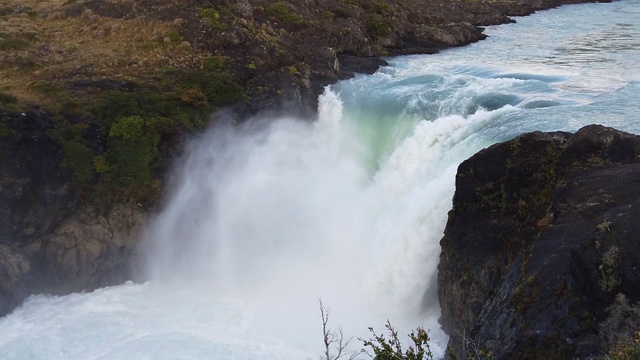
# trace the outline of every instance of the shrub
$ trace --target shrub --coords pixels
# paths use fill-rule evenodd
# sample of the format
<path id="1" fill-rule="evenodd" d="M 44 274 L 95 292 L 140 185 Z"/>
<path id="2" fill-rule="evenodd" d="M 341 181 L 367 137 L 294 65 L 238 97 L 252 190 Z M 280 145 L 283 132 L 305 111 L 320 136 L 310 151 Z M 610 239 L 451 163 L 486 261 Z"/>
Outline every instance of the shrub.
<path id="1" fill-rule="evenodd" d="M 109 163 L 105 156 L 103 155 L 99 155 L 101 156 L 94 157 L 93 160 L 93 165 L 96 172 L 100 174 L 109 172 L 113 170 L 114 170 L 113 165 Z"/>
<path id="2" fill-rule="evenodd" d="M 64 156 L 61 165 L 72 170 L 75 179 L 80 182 L 87 182 L 93 179 L 94 173 L 92 164 L 93 152 L 84 144 L 84 133 L 88 127 L 85 123 L 74 124 L 70 124 L 60 118 L 56 118 L 56 128 L 48 131 L 48 136 L 62 148 Z"/>
<path id="3" fill-rule="evenodd" d="M 192 82 L 182 81 L 176 90 L 168 93 L 138 92 L 134 92 L 112 91 L 103 93 L 95 102 L 91 107 L 91 111 L 97 118 L 107 125 L 118 119 L 131 116 L 142 116 L 143 118 L 162 117 L 172 117 L 185 116 L 188 118 L 195 118 L 211 111 L 210 105 L 190 103 L 183 101 L 184 90 L 196 87 Z"/>
<path id="4" fill-rule="evenodd" d="M 281 1 L 279 1 L 269 5 L 265 8 L 265 13 L 270 16 L 282 22 L 283 24 L 299 26 L 304 26 L 307 24 L 303 17 L 300 15 L 292 12 L 288 4 Z"/>
<path id="5" fill-rule="evenodd" d="M 173 43 L 181 42 L 183 38 L 177 30 L 171 30 L 167 32 L 166 37 Z"/>
<path id="6" fill-rule="evenodd" d="M 130 116 L 132 117 L 121 118 L 111 126 L 109 133 L 109 137 L 119 137 L 123 139 L 130 139 L 142 137 L 144 133 L 144 119 L 139 116 Z"/>
<path id="7" fill-rule="evenodd" d="M 203 68 L 205 71 L 212 72 L 218 72 L 225 71 L 225 62 L 227 58 L 228 57 L 220 56 L 213 56 L 206 58 L 203 62 Z"/>
<path id="8" fill-rule="evenodd" d="M 153 130 L 149 130 L 145 120 L 139 116 L 132 116 L 119 119 L 110 127 L 108 142 L 109 148 L 106 161 L 114 166 L 112 167 L 117 184 L 121 186 L 125 186 L 131 183 L 149 184 L 153 180 L 151 164 L 157 153 L 157 146 L 160 140 L 160 135 Z"/>
<path id="9" fill-rule="evenodd" d="M 390 24 L 389 24 L 377 14 L 371 14 L 366 17 L 365 23 L 365 27 L 367 31 L 371 36 L 376 37 L 380 37 L 388 35 L 392 32 L 392 28 Z"/>
<path id="10" fill-rule="evenodd" d="M 209 105 L 207 96 L 203 93 L 201 89 L 195 88 L 190 88 L 192 89 L 187 89 L 183 91 L 179 99 L 186 104 L 196 107 L 208 107 Z"/>
<path id="11" fill-rule="evenodd" d="M 323 11 L 321 15 L 322 15 L 322 17 L 328 20 L 332 20 L 335 15 L 333 12 L 329 11 Z"/>
<path id="12" fill-rule="evenodd" d="M 80 182 L 87 182 L 94 178 L 94 169 L 92 165 L 93 154 L 91 150 L 82 143 L 74 141 L 66 141 L 61 143 L 64 154 L 62 165 L 72 169 L 75 179 Z"/>
<path id="13" fill-rule="evenodd" d="M 222 30 L 226 29 L 227 25 L 220 20 L 220 13 L 216 10 L 212 8 L 201 8 L 197 10 L 198 14 L 203 20 L 207 25 L 217 30 Z"/>
<path id="14" fill-rule="evenodd" d="M 610 292 L 619 287 L 621 280 L 619 274 L 618 267 L 621 262 L 621 255 L 618 247 L 613 245 L 603 254 L 600 267 L 601 277 L 599 284 L 604 291 Z"/>
<path id="15" fill-rule="evenodd" d="M 107 121 L 113 119 L 126 116 L 137 115 L 142 115 L 142 110 L 139 101 L 141 100 L 141 96 L 121 91 L 110 91 L 104 93 L 95 101 L 90 110 L 94 113 L 99 120 Z"/>
<path id="16" fill-rule="evenodd" d="M 414 345 L 403 351 L 401 342 L 398 337 L 398 333 L 391 325 L 388 320 L 386 326 L 389 333 L 389 340 L 382 335 L 376 334 L 372 327 L 368 329 L 372 333 L 373 337 L 368 340 L 362 340 L 365 347 L 364 352 L 369 355 L 372 359 L 379 360 L 432 360 L 433 356 L 429 344 L 430 339 L 426 330 L 420 327 L 408 335 Z M 366 351 L 367 346 L 374 353 L 372 354 Z"/>
<path id="17" fill-rule="evenodd" d="M 230 74 L 222 69 L 224 63 L 219 62 L 222 57 L 216 57 L 205 60 L 204 70 L 196 70 L 187 74 L 179 80 L 182 88 L 193 93 L 193 90 L 197 90 L 206 96 L 206 99 L 209 105 L 216 107 L 233 104 L 245 98 L 243 90 L 235 81 Z"/>

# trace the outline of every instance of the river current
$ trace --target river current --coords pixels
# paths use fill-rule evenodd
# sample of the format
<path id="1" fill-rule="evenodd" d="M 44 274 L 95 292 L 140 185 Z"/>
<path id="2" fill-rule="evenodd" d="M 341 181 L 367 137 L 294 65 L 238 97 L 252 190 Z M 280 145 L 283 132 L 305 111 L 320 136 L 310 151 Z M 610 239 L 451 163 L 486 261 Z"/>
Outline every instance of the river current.
<path id="1" fill-rule="evenodd" d="M 447 339 L 437 324 L 439 313 L 435 279 L 440 240 L 451 204 L 457 166 L 480 149 L 529 131 L 574 131 L 587 124 L 596 123 L 640 134 L 640 0 L 623 0 L 612 3 L 566 6 L 517 19 L 518 23 L 487 28 L 488 40 L 429 56 L 411 56 L 389 59 L 391 65 L 370 76 L 360 75 L 327 88 L 321 97 L 317 122 L 286 118 L 250 120 L 238 126 L 219 124 L 194 141 L 176 170 L 176 186 L 170 190 L 163 209 L 146 232 L 143 250 L 147 282 L 125 284 L 67 296 L 32 295 L 20 308 L 0 320 L 0 359 L 317 359 L 323 350 L 319 298 L 330 311 L 329 326 L 352 338 L 351 349 L 358 351 L 370 325 L 380 334 L 388 318 L 402 337 L 418 325 L 429 329 L 435 354 L 442 355 Z"/>

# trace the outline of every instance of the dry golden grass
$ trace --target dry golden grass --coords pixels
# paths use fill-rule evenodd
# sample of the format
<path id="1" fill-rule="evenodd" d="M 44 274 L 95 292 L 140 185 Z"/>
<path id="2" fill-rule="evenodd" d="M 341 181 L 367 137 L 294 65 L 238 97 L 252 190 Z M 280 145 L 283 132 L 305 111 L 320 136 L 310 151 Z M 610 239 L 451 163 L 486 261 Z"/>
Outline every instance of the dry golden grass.
<path id="1" fill-rule="evenodd" d="M 0 90 L 14 95 L 25 102 L 49 105 L 52 100 L 49 95 L 43 94 L 42 87 L 32 85 L 44 82 L 61 84 L 80 79 L 110 79 L 143 81 L 169 66 L 177 68 L 199 64 L 206 54 L 195 54 L 189 43 L 183 42 L 175 31 L 175 21 L 160 21 L 141 17 L 130 19 L 117 19 L 100 16 L 85 8 L 79 16 L 67 16 L 70 0 L 20 0 L 19 5 L 11 0 L 0 0 L 0 38 L 12 40 L 21 39 L 27 42 L 27 46 L 2 50 L 0 41 Z M 77 7 L 79 2 L 73 2 Z"/>

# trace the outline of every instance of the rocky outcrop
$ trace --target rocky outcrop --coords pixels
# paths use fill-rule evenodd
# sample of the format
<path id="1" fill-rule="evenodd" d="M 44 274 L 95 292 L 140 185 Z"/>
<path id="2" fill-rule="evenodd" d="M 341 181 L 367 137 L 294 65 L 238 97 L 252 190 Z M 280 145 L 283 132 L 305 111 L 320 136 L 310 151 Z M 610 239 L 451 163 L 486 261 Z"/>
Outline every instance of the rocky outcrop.
<path id="1" fill-rule="evenodd" d="M 56 126 L 50 114 L 42 111 L 32 111 L 23 113 L 0 113 L 3 123 L 7 124 L 0 135 L 0 242 L 0 315 L 4 315 L 22 302 L 26 296 L 36 293 L 64 294 L 75 291 L 89 290 L 102 286 L 123 282 L 130 277 L 130 265 L 134 256 L 139 235 L 148 215 L 146 210 L 136 204 L 124 203 L 98 207 L 79 201 L 77 185 L 70 170 L 64 165 L 63 149 L 48 135 Z"/>
<path id="2" fill-rule="evenodd" d="M 582 358 L 605 353 L 619 340 L 638 330 L 640 323 L 639 309 L 635 303 L 640 300 L 640 224 L 637 220 L 640 215 L 640 137 L 593 124 L 574 133 L 530 133 L 483 150 L 460 165 L 456 180 L 456 192 L 443 239 L 438 277 L 439 297 L 442 310 L 441 324 L 450 337 L 449 345 L 461 359 L 469 354 L 492 353 L 495 359 L 559 359 Z"/>
<path id="3" fill-rule="evenodd" d="M 4 315 L 18 305 L 30 294 L 45 293 L 59 295 L 82 291 L 89 291 L 99 287 L 121 283 L 130 279 L 137 259 L 137 246 L 142 229 L 149 215 L 135 204 L 120 204 L 107 211 L 91 206 L 79 208 L 73 215 L 54 225 L 55 230 L 50 234 L 31 238 L 23 242 L 10 245 L 0 244 L 0 314 Z"/>
<path id="4" fill-rule="evenodd" d="M 296 107 L 311 112 L 315 111 L 319 94 L 325 86 L 347 76 L 354 70 L 345 70 L 339 56 L 377 57 L 402 54 L 433 53 L 445 48 L 464 45 L 486 38 L 479 27 L 512 22 L 509 16 L 522 15 L 568 3 L 587 2 L 594 0 L 436 0 L 426 1 L 404 0 L 329 0 L 325 1 L 293 0 L 279 1 L 257 0 L 200 0 L 165 2 L 153 0 L 134 0 L 123 2 L 96 0 L 82 0 L 63 2 L 48 0 L 25 0 L 14 9 L 7 5 L 0 15 L 0 38 L 4 45 L 0 60 L 4 67 L 2 87 L 12 93 L 50 108 L 64 105 L 71 111 L 106 91 L 131 91 L 135 88 L 158 92 L 176 91 L 192 105 L 202 103 L 202 94 L 179 93 L 192 85 L 177 80 L 181 75 L 203 67 L 205 59 L 212 56 L 230 59 L 225 68 L 247 97 L 234 97 L 238 111 L 256 112 L 267 109 Z M 208 98 L 208 104 L 218 108 L 220 99 Z M 30 73 L 29 79 L 23 81 L 19 74 Z"/>

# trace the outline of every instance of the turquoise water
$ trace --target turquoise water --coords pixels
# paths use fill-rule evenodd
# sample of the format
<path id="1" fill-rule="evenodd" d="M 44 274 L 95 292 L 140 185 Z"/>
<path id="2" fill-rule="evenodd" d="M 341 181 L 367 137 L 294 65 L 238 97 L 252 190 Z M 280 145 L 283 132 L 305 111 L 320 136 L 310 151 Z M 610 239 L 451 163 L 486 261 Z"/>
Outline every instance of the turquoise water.
<path id="1" fill-rule="evenodd" d="M 323 350 L 318 298 L 331 310 L 329 326 L 353 337 L 351 349 L 362 347 L 357 337 L 368 337 L 367 327 L 373 326 L 380 332 L 388 318 L 402 335 L 419 325 L 431 329 L 433 351 L 441 355 L 447 339 L 437 325 L 439 310 L 434 290 L 440 240 L 453 194 L 455 172 L 459 163 L 484 147 L 528 131 L 575 130 L 593 122 L 640 134 L 637 116 L 640 106 L 640 1 L 625 0 L 612 3 L 568 6 L 517 19 L 519 23 L 487 28 L 488 40 L 431 56 L 412 56 L 390 59 L 391 65 L 370 76 L 358 76 L 330 87 L 320 99 L 319 118 L 313 123 L 296 119 L 263 119 L 232 128 L 219 125 L 192 144 L 176 175 L 180 180 L 167 199 L 163 210 L 146 231 L 144 251 L 149 281 L 143 284 L 131 283 L 68 296 L 33 296 L 20 308 L 0 320 L 0 353 L 2 359 L 299 359 L 317 358 Z"/>

